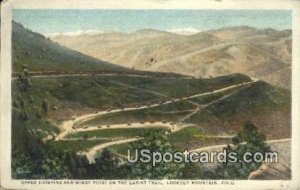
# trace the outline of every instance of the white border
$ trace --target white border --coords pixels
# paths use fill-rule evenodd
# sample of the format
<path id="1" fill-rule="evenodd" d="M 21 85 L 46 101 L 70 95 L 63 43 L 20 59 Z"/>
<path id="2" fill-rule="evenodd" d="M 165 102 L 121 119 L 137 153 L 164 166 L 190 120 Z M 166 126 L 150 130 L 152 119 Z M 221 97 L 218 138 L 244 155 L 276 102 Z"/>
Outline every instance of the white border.
<path id="1" fill-rule="evenodd" d="M 300 169 L 300 164 L 298 158 L 300 158 L 300 119 L 300 81 L 299 77 L 300 71 L 300 51 L 299 47 L 300 37 L 300 5 L 299 1 L 287 0 L 225 0 L 221 1 L 207 0 L 111 0 L 24 0 L 8 0 L 1 4 L 1 57 L 0 76 L 1 80 L 0 87 L 0 101 L 1 151 L 1 171 L 1 185 L 6 188 L 11 189 L 59 189 L 64 188 L 65 190 L 72 189 L 105 189 L 110 188 L 111 190 L 118 189 L 186 189 L 220 189 L 220 188 L 244 190 L 263 189 L 300 189 L 300 172 L 296 169 Z M 229 181 L 223 180 L 228 182 L 234 182 L 236 185 L 190 185 L 186 186 L 174 185 L 149 185 L 145 186 L 141 185 L 80 185 L 22 185 L 20 180 L 11 180 L 10 158 L 11 150 L 11 126 L 11 46 L 11 19 L 12 9 L 287 9 L 293 11 L 293 45 L 292 78 L 292 180 L 282 181 L 278 180 L 266 181 L 234 180 Z M 44 180 L 33 180 L 36 181 L 46 181 Z M 198 180 L 202 182 L 208 180 Z M 218 180 L 219 184 L 222 180 Z M 162 182 L 167 183 L 167 181 Z"/>

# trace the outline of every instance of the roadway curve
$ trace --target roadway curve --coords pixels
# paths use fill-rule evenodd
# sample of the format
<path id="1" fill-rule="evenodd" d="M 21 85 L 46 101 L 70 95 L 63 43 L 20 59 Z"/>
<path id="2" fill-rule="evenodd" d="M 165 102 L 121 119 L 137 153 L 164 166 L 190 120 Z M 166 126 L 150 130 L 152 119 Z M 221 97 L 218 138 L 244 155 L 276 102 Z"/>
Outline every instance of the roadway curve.
<path id="1" fill-rule="evenodd" d="M 202 152 L 217 151 L 221 151 L 222 149 L 227 147 L 229 145 L 227 144 L 220 144 L 222 145 L 217 145 L 204 147 L 193 149 L 189 152 Z M 292 141 L 291 140 L 290 138 L 284 138 L 286 139 L 270 140 L 266 141 L 267 144 L 274 144 L 279 143 Z M 244 142 L 240 144 L 245 144 L 245 142 Z"/>
<path id="2" fill-rule="evenodd" d="M 181 98 L 175 98 L 171 100 L 166 101 L 162 103 L 155 103 L 151 105 L 147 105 L 138 107 L 132 107 L 120 109 L 116 109 L 108 111 L 102 111 L 95 113 L 87 114 L 80 116 L 77 117 L 71 120 L 64 121 L 60 127 L 60 129 L 63 131 L 54 139 L 58 140 L 62 139 L 68 134 L 76 131 L 75 126 L 86 121 L 93 119 L 99 116 L 111 113 L 126 112 L 124 111 L 138 110 L 156 107 L 172 103 L 190 99 L 197 97 L 205 96 L 210 95 L 217 93 L 235 88 L 241 86 L 253 83 L 257 81 L 258 80 L 253 80 L 253 81 L 235 85 L 230 86 L 222 88 L 222 89 L 215 90 L 211 92 L 207 92 L 189 96 Z"/>
<path id="3" fill-rule="evenodd" d="M 29 77 L 32 78 L 56 78 L 71 77 L 75 77 L 82 76 L 80 77 L 95 76 L 124 76 L 128 77 L 147 78 L 153 78 L 154 76 L 160 78 L 167 78 L 169 79 L 176 78 L 190 79 L 194 77 L 190 76 L 179 76 L 181 75 L 175 76 L 159 76 L 151 75 L 133 74 L 126 74 L 108 73 L 93 73 L 95 74 L 87 73 L 79 73 L 61 74 L 34 74 L 34 73 Z M 12 77 L 13 80 L 17 80 L 19 78 L 17 77 Z M 22 73 L 17 73 L 20 74 Z"/>
<path id="4" fill-rule="evenodd" d="M 60 127 L 62 132 L 55 137 L 55 141 L 64 140 L 67 135 L 75 132 L 79 132 L 106 129 L 109 127 L 102 127 L 104 126 L 98 127 L 96 126 L 80 128 L 76 128 L 75 126 L 84 122 L 95 118 L 99 116 L 111 113 L 115 113 L 134 110 L 138 110 L 156 107 L 163 105 L 172 103 L 197 97 L 199 97 L 213 94 L 232 89 L 237 87 L 242 86 L 253 83 L 257 81 L 255 78 L 253 81 L 247 82 L 226 87 L 216 90 L 209 92 L 202 93 L 189 96 L 181 98 L 173 98 L 172 100 L 166 101 L 162 103 L 156 103 L 151 105 L 147 105 L 138 107 L 133 107 L 120 109 L 116 109 L 108 111 L 102 111 L 95 113 L 87 114 L 74 118 L 71 120 L 64 121 Z M 127 124 L 122 124 L 110 125 L 109 128 L 140 128 L 159 127 L 157 126 L 169 128 L 171 132 L 175 132 L 191 125 L 191 124 L 187 125 L 182 123 L 174 124 L 162 122 L 157 122 L 151 123 L 147 122 L 142 124 L 140 123 L 131 123 L 130 126 Z M 135 141 L 140 138 L 134 138 L 132 139 L 119 140 L 99 145 L 96 146 L 83 153 L 89 158 L 90 162 L 93 161 L 94 157 L 98 151 L 110 146 L 117 144 L 127 143 L 126 140 Z M 49 138 L 45 139 L 49 141 Z M 219 146 L 221 145 L 216 145 Z"/>
<path id="5" fill-rule="evenodd" d="M 95 161 L 95 156 L 96 156 L 98 151 L 110 146 L 120 144 L 128 143 L 136 141 L 142 139 L 140 138 L 132 138 L 128 139 L 124 139 L 116 141 L 105 143 L 101 144 L 89 149 L 88 151 L 80 152 L 77 154 L 81 155 L 85 155 L 91 164 L 92 163 Z"/>

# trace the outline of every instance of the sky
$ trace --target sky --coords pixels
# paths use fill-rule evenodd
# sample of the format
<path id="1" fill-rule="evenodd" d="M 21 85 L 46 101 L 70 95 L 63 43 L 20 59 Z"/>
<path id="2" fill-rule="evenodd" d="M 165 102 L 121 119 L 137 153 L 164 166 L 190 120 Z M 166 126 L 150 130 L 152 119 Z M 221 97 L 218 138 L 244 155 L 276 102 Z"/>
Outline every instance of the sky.
<path id="1" fill-rule="evenodd" d="M 153 29 L 167 31 L 177 33 L 181 32 L 192 33 L 225 27 L 236 26 L 250 26 L 262 29 L 267 28 L 272 28 L 280 30 L 292 28 L 292 12 L 288 10 L 49 10 L 24 10 L 18 9 L 13 11 L 13 20 L 23 24 L 26 28 L 44 35 L 73 34 L 85 33 L 114 32 L 130 33 L 142 29 Z"/>

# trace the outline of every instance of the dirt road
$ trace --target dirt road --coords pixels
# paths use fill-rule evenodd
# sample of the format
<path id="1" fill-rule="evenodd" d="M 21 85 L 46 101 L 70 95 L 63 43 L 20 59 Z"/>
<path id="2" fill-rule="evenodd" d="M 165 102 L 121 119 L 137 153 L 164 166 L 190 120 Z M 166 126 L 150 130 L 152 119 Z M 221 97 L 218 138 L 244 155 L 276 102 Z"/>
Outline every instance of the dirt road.
<path id="1" fill-rule="evenodd" d="M 60 128 L 63 131 L 54 139 L 59 140 L 65 137 L 66 135 L 75 131 L 75 125 L 77 125 L 84 122 L 95 118 L 99 116 L 111 113 L 126 112 L 124 111 L 138 110 L 150 108 L 157 107 L 161 105 L 164 105 L 176 102 L 193 98 L 198 97 L 209 95 L 217 93 L 231 89 L 241 86 L 256 82 L 258 80 L 253 80 L 253 81 L 235 85 L 229 86 L 221 89 L 215 90 L 211 92 L 207 92 L 194 95 L 181 98 L 174 99 L 166 101 L 162 103 L 155 103 L 151 105 L 147 105 L 138 107 L 133 107 L 120 109 L 116 109 L 108 111 L 102 111 L 95 113 L 87 114 L 74 118 L 74 119 L 63 122 Z"/>
<path id="2" fill-rule="evenodd" d="M 98 130 L 107 129 L 136 128 L 167 127 L 171 132 L 175 132 L 191 125 L 189 124 L 178 123 L 174 124 L 159 121 L 148 123 L 150 122 L 142 123 L 119 124 L 109 125 L 109 127 L 105 126 L 88 126 L 81 128 L 76 128 L 76 125 L 82 124 L 84 122 L 95 118 L 99 116 L 112 113 L 125 112 L 125 111 L 138 110 L 156 107 L 163 105 L 172 103 L 197 97 L 205 96 L 217 93 L 238 87 L 256 82 L 257 80 L 252 81 L 248 82 L 230 86 L 220 89 L 209 92 L 207 92 L 181 98 L 176 98 L 160 103 L 155 103 L 151 105 L 146 105 L 138 107 L 133 107 L 118 109 L 96 112 L 97 113 L 86 114 L 64 122 L 62 124 L 60 127 L 62 132 L 55 137 L 55 141 L 64 140 L 67 135 L 76 132 L 80 132 Z M 96 155 L 97 151 L 99 151 L 109 146 L 117 144 L 127 143 L 127 140 L 131 141 L 132 140 L 137 140 L 137 138 L 131 139 L 119 140 L 95 146 L 82 154 L 86 154 L 91 162 Z M 219 146 L 228 146 L 226 145 L 218 145 L 214 147 L 204 147 L 207 148 L 222 148 Z M 198 149 L 194 151 L 199 151 Z M 197 110 L 198 112 L 198 107 Z"/>
<path id="3" fill-rule="evenodd" d="M 68 74 L 34 74 L 31 76 L 29 77 L 34 78 L 56 78 L 71 77 L 75 77 L 82 76 L 80 77 L 93 76 L 124 76 L 129 77 L 146 78 L 151 78 L 154 76 L 152 75 L 146 75 L 140 74 L 142 75 L 136 74 L 125 74 L 107 73 L 93 73 L 95 74 L 87 73 L 72 73 Z M 175 79 L 179 78 L 188 79 L 193 78 L 190 76 L 183 76 L 177 75 L 179 76 L 157 76 L 155 77 L 162 78 L 166 78 L 170 79 L 174 78 Z M 12 80 L 14 80 L 18 79 L 18 77 L 12 77 Z"/>
<path id="4" fill-rule="evenodd" d="M 213 151 L 222 151 L 222 149 L 227 147 L 229 145 L 227 144 L 220 144 L 222 145 L 218 145 L 203 147 L 191 150 L 190 152 L 198 152 Z M 291 140 L 290 138 L 284 138 L 286 139 L 270 140 L 266 141 L 267 144 L 274 144 L 279 143 L 292 141 Z M 246 143 L 242 143 L 240 144 L 244 144 Z"/>
<path id="5" fill-rule="evenodd" d="M 80 152 L 77 154 L 84 155 L 85 155 L 89 161 L 91 163 L 95 162 L 95 157 L 97 154 L 97 152 L 107 147 L 114 145 L 127 143 L 132 142 L 139 140 L 141 139 L 137 138 L 129 138 L 131 139 L 127 139 L 115 141 L 101 144 L 94 147 L 85 152 Z"/>

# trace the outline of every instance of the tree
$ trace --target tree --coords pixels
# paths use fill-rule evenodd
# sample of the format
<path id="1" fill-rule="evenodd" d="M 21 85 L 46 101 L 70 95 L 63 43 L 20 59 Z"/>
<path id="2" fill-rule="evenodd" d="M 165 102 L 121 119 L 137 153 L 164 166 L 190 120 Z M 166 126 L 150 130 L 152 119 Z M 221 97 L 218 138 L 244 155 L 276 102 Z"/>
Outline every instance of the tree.
<path id="1" fill-rule="evenodd" d="M 85 133 L 82 138 L 83 140 L 87 140 L 88 138 L 89 137 L 87 133 Z"/>
<path id="2" fill-rule="evenodd" d="M 188 180 L 195 179 L 202 179 L 203 177 L 202 171 L 201 170 L 200 163 L 185 163 L 185 164 L 181 171 L 182 175 L 179 177 L 182 179 L 190 179 Z"/>
<path id="3" fill-rule="evenodd" d="M 73 154 L 70 152 L 66 152 L 64 161 L 64 165 L 68 167 L 72 177 L 78 178 L 78 174 L 77 170 L 78 170 L 77 158 L 76 154 L 73 153 Z"/>
<path id="4" fill-rule="evenodd" d="M 26 121 L 29 119 L 29 115 L 27 111 L 24 109 L 22 109 L 19 116 L 21 120 Z"/>
<path id="5" fill-rule="evenodd" d="M 41 164 L 39 169 L 41 170 L 40 172 L 42 177 L 39 178 L 46 179 L 63 179 L 68 178 L 71 176 L 67 167 L 63 164 L 63 160 L 60 159 L 57 155 L 50 153 L 47 154 L 43 156 L 45 157 L 41 160 Z"/>
<path id="6" fill-rule="evenodd" d="M 23 72 L 19 75 L 18 76 L 18 81 L 21 89 L 25 91 L 26 91 L 31 87 L 31 83 L 29 71 L 27 65 L 22 64 L 24 65 L 22 65 Z"/>
<path id="7" fill-rule="evenodd" d="M 31 162 L 30 158 L 23 153 L 18 151 L 14 149 L 13 148 L 12 155 L 12 164 L 11 162 L 12 168 L 12 178 L 15 179 L 25 179 L 32 175 L 33 167 L 31 163 Z"/>
<path id="8" fill-rule="evenodd" d="M 89 167 L 90 165 L 88 160 L 86 156 L 82 155 L 78 156 L 76 156 L 77 168 L 76 168 L 77 170 L 74 176 L 75 178 L 80 179 L 88 179 L 89 175 L 88 176 L 89 172 Z"/>
<path id="9" fill-rule="evenodd" d="M 43 111 L 45 114 L 46 115 L 47 115 L 50 108 L 49 102 L 45 99 L 42 101 L 42 107 Z"/>
<path id="10" fill-rule="evenodd" d="M 237 157 L 238 161 L 237 162 L 227 162 L 218 167 L 216 171 L 212 172 L 215 174 L 210 173 L 208 176 L 217 178 L 228 179 L 246 179 L 252 171 L 254 171 L 258 169 L 262 163 L 258 163 L 253 161 L 249 163 L 243 161 L 243 157 L 246 152 L 251 152 L 252 154 L 260 152 L 263 156 L 265 152 L 270 150 L 270 147 L 266 145 L 266 139 L 265 135 L 258 131 L 255 125 L 249 122 L 244 125 L 244 126 L 237 136 L 232 139 L 234 145 L 226 147 L 227 155 L 232 152 L 237 153 Z M 262 158 L 265 159 L 265 157 Z"/>
<path id="11" fill-rule="evenodd" d="M 246 123 L 240 133 L 239 132 L 237 136 L 239 140 L 243 142 L 247 142 L 247 144 L 252 146 L 255 147 L 264 149 L 267 148 L 265 141 L 266 141 L 266 138 L 264 134 L 259 132 L 257 129 L 257 127 L 253 124 L 249 122 L 247 123 Z"/>
<path id="12" fill-rule="evenodd" d="M 95 161 L 93 175 L 99 179 L 112 179 L 119 178 L 119 174 L 118 176 L 119 170 L 119 159 L 113 157 L 110 151 L 106 148 L 104 148 L 99 158 L 96 158 Z"/>
<path id="13" fill-rule="evenodd" d="M 180 171 L 184 164 L 179 164 L 172 162 L 168 163 L 164 162 L 160 162 L 153 166 L 152 159 L 150 163 L 145 163 L 138 160 L 137 162 L 131 163 L 130 162 L 131 170 L 130 178 L 137 179 L 176 179 L 180 178 L 181 172 Z M 150 150 L 151 155 L 154 152 L 158 151 L 162 154 L 166 152 L 174 152 L 168 140 L 165 130 L 158 130 L 156 131 L 149 132 L 144 135 L 144 139 L 140 141 L 134 142 L 130 148 L 132 150 L 137 150 L 145 149 Z"/>

